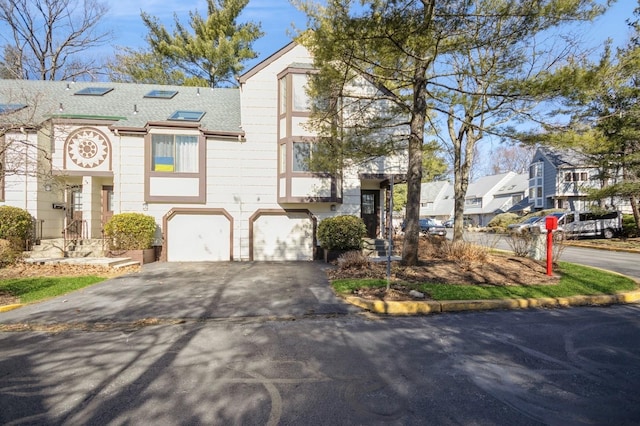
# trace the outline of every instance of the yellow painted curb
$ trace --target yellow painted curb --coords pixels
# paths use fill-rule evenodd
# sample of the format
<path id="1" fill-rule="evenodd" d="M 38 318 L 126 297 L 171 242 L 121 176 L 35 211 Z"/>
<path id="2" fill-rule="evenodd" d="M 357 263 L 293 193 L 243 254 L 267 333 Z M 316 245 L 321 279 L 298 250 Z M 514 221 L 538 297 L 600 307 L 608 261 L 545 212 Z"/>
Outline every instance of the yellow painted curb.
<path id="1" fill-rule="evenodd" d="M 391 301 L 369 300 L 354 296 L 344 296 L 346 301 L 354 305 L 376 313 L 396 315 L 408 315 L 425 314 L 437 312 L 441 312 L 441 307 L 440 302 L 430 301 Z"/>
<path id="2" fill-rule="evenodd" d="M 25 305 L 21 304 L 11 304 L 13 305 L 8 305 L 0 306 L 0 312 L 5 312 L 13 310 L 21 307 Z"/>
<path id="3" fill-rule="evenodd" d="M 413 315 L 446 312 L 475 311 L 502 309 L 518 309 L 564 307 L 574 306 L 619 304 L 640 302 L 640 290 L 633 291 L 611 295 L 575 296 L 556 298 L 512 299 L 473 300 L 459 301 L 391 301 L 369 300 L 354 296 L 342 296 L 348 303 L 378 314 L 397 315 Z"/>

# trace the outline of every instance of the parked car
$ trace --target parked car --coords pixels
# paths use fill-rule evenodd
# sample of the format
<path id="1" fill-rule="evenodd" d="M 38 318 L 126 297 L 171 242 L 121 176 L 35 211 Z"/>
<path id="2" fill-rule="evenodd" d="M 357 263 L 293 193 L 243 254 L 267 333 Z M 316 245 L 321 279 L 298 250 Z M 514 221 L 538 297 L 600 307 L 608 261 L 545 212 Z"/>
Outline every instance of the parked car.
<path id="1" fill-rule="evenodd" d="M 470 227 L 474 226 L 474 221 L 470 218 L 463 218 L 463 227 L 467 228 Z M 442 223 L 447 228 L 453 228 L 454 224 L 454 219 L 450 219 Z"/>
<path id="2" fill-rule="evenodd" d="M 442 225 L 437 224 L 433 219 L 427 218 L 425 219 L 419 219 L 420 233 L 424 235 L 433 235 L 442 237 L 446 236 L 446 228 Z M 405 228 L 405 224 L 403 221 L 401 230 L 404 232 Z"/>
<path id="3" fill-rule="evenodd" d="M 570 211 L 553 213 L 546 217 L 555 216 L 558 220 L 558 226 L 557 233 L 562 233 L 568 238 L 591 237 L 599 237 L 608 239 L 620 234 L 622 230 L 622 214 L 618 211 L 610 211 L 601 213 L 587 212 Z M 538 222 L 534 225 L 540 233 L 546 233 L 546 219 Z"/>
<path id="4" fill-rule="evenodd" d="M 531 226 L 535 226 L 539 222 L 545 218 L 538 216 L 536 217 L 531 217 L 521 222 L 511 224 L 507 226 L 508 232 L 512 232 L 519 233 L 526 232 L 530 230 Z"/>

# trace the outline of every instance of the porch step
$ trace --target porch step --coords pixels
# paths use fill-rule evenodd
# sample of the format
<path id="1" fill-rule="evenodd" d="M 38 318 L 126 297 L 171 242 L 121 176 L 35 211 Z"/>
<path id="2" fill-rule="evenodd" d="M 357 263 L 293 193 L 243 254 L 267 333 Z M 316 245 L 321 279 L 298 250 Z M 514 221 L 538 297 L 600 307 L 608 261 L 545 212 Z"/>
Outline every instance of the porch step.
<path id="1" fill-rule="evenodd" d="M 387 254 L 388 241 L 386 240 L 369 238 L 365 238 L 363 241 L 363 254 L 368 257 L 379 257 L 386 256 Z"/>
<path id="2" fill-rule="evenodd" d="M 33 246 L 31 251 L 25 253 L 26 256 L 32 259 L 53 258 L 78 258 L 101 257 L 105 257 L 105 253 L 102 240 L 98 239 L 90 239 L 80 240 L 75 243 L 71 242 L 67 242 L 67 246 L 65 249 L 65 242 L 63 238 L 58 238 L 54 239 L 42 239 L 39 244 Z"/>
<path id="3" fill-rule="evenodd" d="M 95 239 L 83 239 L 76 242 L 68 244 L 66 252 L 66 256 L 70 258 L 102 257 L 105 257 L 105 252 L 103 248 L 103 241 Z"/>
<path id="4" fill-rule="evenodd" d="M 24 254 L 30 258 L 49 258 L 64 257 L 64 239 L 60 238 L 58 239 L 46 239 L 40 240 L 39 244 L 32 246 L 31 250 Z"/>

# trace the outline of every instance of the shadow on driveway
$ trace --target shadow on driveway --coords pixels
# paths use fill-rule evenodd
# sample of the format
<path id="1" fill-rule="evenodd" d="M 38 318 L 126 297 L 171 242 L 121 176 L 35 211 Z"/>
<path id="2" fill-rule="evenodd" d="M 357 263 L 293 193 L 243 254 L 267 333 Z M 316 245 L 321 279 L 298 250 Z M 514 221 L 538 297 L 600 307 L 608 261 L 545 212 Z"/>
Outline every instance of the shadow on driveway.
<path id="1" fill-rule="evenodd" d="M 145 265 L 138 273 L 121 276 L 69 294 L 4 313 L 0 313 L 0 323 L 30 322 L 36 323 L 105 322 L 130 322 L 148 318 L 169 319 L 201 319 L 259 317 L 293 317 L 311 315 L 346 314 L 360 310 L 336 298 L 329 286 L 325 271 L 330 266 L 320 262 L 196 262 L 192 263 L 153 263 Z"/>

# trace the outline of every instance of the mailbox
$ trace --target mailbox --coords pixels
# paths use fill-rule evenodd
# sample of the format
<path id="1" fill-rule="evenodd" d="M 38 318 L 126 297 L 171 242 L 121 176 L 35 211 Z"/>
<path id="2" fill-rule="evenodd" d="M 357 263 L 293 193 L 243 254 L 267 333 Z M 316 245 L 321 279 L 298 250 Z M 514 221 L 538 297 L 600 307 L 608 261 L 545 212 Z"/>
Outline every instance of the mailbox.
<path id="1" fill-rule="evenodd" d="M 551 231 L 556 230 L 558 227 L 558 218 L 555 216 L 549 216 L 545 218 L 545 220 L 546 230 Z"/>

